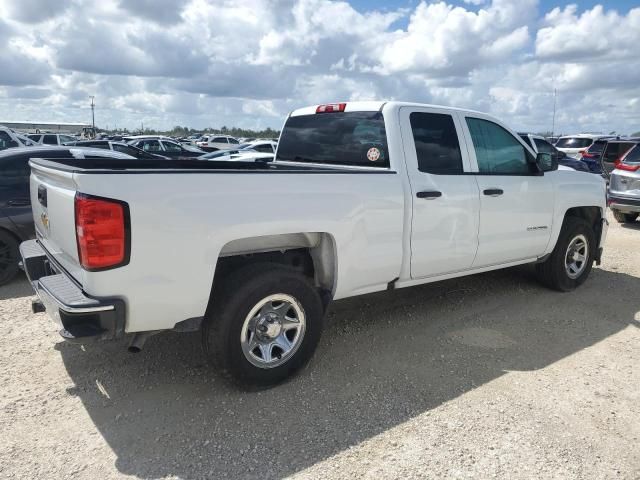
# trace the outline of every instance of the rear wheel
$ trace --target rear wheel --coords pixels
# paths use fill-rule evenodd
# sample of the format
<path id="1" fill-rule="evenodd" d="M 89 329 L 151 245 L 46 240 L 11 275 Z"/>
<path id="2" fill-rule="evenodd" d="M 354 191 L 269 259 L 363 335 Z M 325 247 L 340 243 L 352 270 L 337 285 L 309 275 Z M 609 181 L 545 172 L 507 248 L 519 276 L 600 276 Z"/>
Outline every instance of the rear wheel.
<path id="1" fill-rule="evenodd" d="M 224 280 L 224 285 L 214 296 L 213 302 L 205 320 L 203 331 L 203 346 L 208 359 L 226 377 L 245 387 L 265 387 L 277 384 L 288 378 L 305 365 L 314 353 L 322 332 L 324 309 L 318 292 L 305 276 L 295 271 L 277 264 L 264 263 L 242 268 Z"/>
<path id="2" fill-rule="evenodd" d="M 612 213 L 613 213 L 615 219 L 620 223 L 631 223 L 635 221 L 638 217 L 638 213 L 624 213 L 618 210 L 612 209 Z"/>
<path id="3" fill-rule="evenodd" d="M 18 262 L 19 264 L 19 243 L 12 235 L 4 231 L 0 231 L 0 285 L 5 284 L 12 280 L 19 271 Z"/>
<path id="4" fill-rule="evenodd" d="M 567 216 L 552 254 L 543 262 L 536 265 L 537 274 L 540 281 L 549 288 L 561 291 L 571 291 L 583 283 L 587 278 L 592 268 L 596 248 L 594 231 L 589 223 L 581 218 Z"/>

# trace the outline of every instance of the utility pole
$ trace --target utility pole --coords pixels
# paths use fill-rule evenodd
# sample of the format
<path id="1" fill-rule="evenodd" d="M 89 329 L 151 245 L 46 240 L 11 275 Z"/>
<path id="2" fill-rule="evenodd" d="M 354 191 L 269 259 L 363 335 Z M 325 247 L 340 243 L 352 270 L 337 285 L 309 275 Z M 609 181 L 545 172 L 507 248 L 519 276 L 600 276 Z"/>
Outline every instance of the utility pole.
<path id="1" fill-rule="evenodd" d="M 556 108 L 557 89 L 555 88 L 554 88 L 553 105 L 553 112 L 552 127 L 552 131 L 551 136 L 553 137 L 555 134 L 555 126 Z"/>
<path id="2" fill-rule="evenodd" d="M 95 131 L 95 116 L 94 112 L 95 108 L 95 104 L 94 102 L 95 96 L 91 96 L 89 97 L 91 100 L 92 120 L 92 126 Z"/>

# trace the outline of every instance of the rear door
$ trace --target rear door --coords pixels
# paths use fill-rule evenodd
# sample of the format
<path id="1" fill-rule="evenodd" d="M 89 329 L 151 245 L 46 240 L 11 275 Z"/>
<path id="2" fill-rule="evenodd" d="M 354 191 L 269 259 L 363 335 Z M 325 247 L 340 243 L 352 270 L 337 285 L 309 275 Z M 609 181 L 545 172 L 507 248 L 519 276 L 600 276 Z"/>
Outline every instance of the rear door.
<path id="1" fill-rule="evenodd" d="M 445 109 L 405 107 L 400 110 L 400 117 L 405 155 L 413 202 L 413 214 L 411 228 L 411 277 L 416 279 L 468 269 L 472 265 L 478 245 L 479 197 L 478 189 L 474 176 L 469 174 L 471 166 L 458 123 L 458 119 Z"/>
<path id="2" fill-rule="evenodd" d="M 463 114 L 465 137 L 479 189 L 480 205 L 480 216 L 477 254 L 472 266 L 483 267 L 534 258 L 543 254 L 549 241 L 554 207 L 554 191 L 549 175 L 540 175 L 532 162 L 536 158 L 513 133 L 493 120 L 480 114 Z"/>

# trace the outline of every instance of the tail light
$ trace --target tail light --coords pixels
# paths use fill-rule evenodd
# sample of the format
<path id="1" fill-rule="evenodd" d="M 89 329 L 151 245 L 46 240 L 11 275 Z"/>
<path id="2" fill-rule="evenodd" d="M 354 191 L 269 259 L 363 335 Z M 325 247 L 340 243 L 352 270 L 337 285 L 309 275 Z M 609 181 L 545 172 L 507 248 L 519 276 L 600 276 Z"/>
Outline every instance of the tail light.
<path id="1" fill-rule="evenodd" d="M 614 167 L 617 169 L 625 171 L 629 171 L 634 172 L 640 170 L 640 164 L 636 164 L 634 165 L 616 161 L 616 163 L 614 163 Z"/>
<path id="2" fill-rule="evenodd" d="M 319 105 L 316 110 L 316 113 L 327 113 L 340 112 L 344 112 L 346 108 L 347 103 L 338 103 L 334 104 L 329 104 Z"/>
<path id="3" fill-rule="evenodd" d="M 129 262 L 130 248 L 130 221 L 128 204 L 121 201 L 77 193 L 75 197 L 75 216 L 76 236 L 80 263 L 85 270 L 93 271 L 109 269 L 125 265 Z"/>
<path id="4" fill-rule="evenodd" d="M 594 158 L 597 156 L 594 154 L 590 153 L 587 151 L 583 151 L 582 154 L 583 158 Z"/>

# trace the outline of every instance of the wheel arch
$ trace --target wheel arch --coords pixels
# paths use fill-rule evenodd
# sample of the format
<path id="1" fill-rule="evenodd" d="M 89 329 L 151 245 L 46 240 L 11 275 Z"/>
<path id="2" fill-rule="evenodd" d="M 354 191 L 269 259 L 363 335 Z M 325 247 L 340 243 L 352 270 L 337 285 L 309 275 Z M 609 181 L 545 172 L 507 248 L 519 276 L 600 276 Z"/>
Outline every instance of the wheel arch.
<path id="1" fill-rule="evenodd" d="M 292 233 L 250 237 L 232 240 L 223 246 L 219 255 L 214 276 L 213 290 L 218 282 L 224 281 L 224 277 L 232 271 L 250 264 L 261 263 L 276 263 L 288 266 L 299 271 L 312 280 L 315 286 L 323 292 L 323 297 L 328 297 L 327 302 L 332 298 L 336 290 L 337 274 L 337 252 L 335 238 L 327 232 L 299 232 Z"/>

